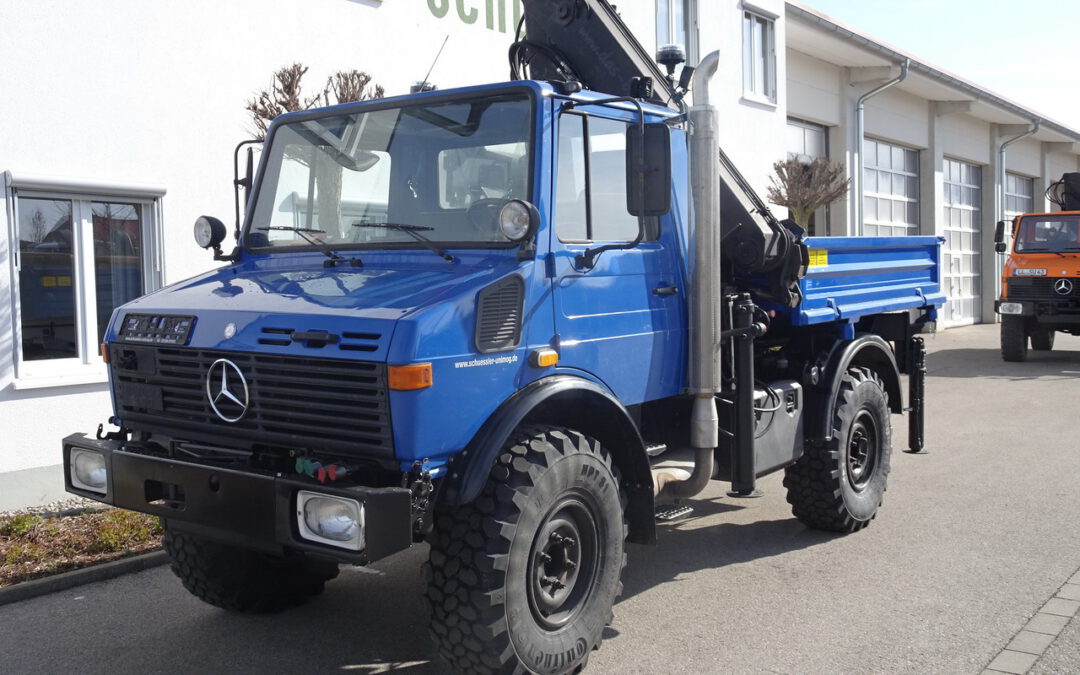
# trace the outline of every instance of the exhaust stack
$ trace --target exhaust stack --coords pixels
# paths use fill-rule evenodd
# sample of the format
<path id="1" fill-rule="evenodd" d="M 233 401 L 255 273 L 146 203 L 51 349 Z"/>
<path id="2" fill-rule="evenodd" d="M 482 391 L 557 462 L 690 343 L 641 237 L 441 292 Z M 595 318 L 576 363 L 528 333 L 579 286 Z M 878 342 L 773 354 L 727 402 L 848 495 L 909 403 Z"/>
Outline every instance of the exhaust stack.
<path id="1" fill-rule="evenodd" d="M 715 398 L 721 387 L 719 347 L 721 330 L 720 325 L 720 195 L 717 182 L 720 175 L 719 112 L 709 101 L 709 81 L 716 71 L 719 63 L 719 51 L 713 51 L 702 60 L 693 75 L 694 104 L 689 111 L 690 127 L 690 173 L 695 249 L 691 284 L 689 386 L 694 398 L 691 426 L 691 445 L 694 449 L 695 461 L 693 472 L 687 476 L 685 470 L 654 470 L 654 491 L 658 499 L 681 499 L 694 496 L 705 488 L 713 474 L 715 449 L 718 444 L 718 416 Z"/>

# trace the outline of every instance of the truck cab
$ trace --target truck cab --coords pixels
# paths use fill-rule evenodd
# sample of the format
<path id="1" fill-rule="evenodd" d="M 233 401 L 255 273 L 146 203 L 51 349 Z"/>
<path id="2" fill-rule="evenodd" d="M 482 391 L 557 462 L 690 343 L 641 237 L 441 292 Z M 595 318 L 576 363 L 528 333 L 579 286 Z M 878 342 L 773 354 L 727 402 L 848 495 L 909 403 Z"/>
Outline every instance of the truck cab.
<path id="1" fill-rule="evenodd" d="M 1003 268 L 1001 298 L 995 302 L 995 310 L 1001 317 L 1001 350 L 1005 361 L 1024 361 L 1028 354 L 1028 346 L 1037 351 L 1048 351 L 1053 348 L 1056 332 L 1080 335 L 1080 211 L 1060 211 L 1049 213 L 1034 213 L 1018 216 L 1011 223 L 1011 250 L 1004 241 L 1005 221 L 999 222 L 996 237 L 998 253 L 1009 252 Z"/>

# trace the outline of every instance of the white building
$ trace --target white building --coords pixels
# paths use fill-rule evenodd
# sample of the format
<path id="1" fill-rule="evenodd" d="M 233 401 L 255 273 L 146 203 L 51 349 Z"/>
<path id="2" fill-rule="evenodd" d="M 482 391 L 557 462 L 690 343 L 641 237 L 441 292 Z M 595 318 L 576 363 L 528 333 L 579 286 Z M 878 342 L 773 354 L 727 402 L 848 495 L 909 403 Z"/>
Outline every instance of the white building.
<path id="1" fill-rule="evenodd" d="M 309 66 L 308 85 L 314 92 L 336 70 L 364 69 L 392 95 L 406 93 L 410 84 L 423 79 L 446 41 L 429 79 L 443 88 L 505 80 L 509 71 L 505 56 L 521 11 L 515 0 L 235 0 L 231 2 L 113 0 L 106 11 L 99 5 L 6 0 L 0 36 L 6 66 L 0 73 L 0 170 L 3 174 L 0 243 L 0 510 L 62 497 L 60 438 L 76 430 L 91 433 L 112 411 L 98 346 L 111 307 L 132 296 L 205 270 L 214 263 L 191 239 L 191 223 L 204 212 L 232 220 L 232 150 L 252 133 L 245 103 L 269 84 L 274 69 L 297 61 Z M 943 314 L 945 326 L 992 320 L 996 265 L 989 233 L 1000 213 L 1049 208 L 1041 193 L 1062 172 L 1080 170 L 1080 133 L 798 5 L 777 0 L 621 0 L 618 11 L 648 50 L 669 42 L 685 43 L 691 62 L 717 48 L 723 56 L 712 90 L 721 93 L 726 151 L 763 194 L 773 162 L 790 154 L 833 157 L 861 177 L 864 196 L 815 215 L 816 234 L 854 234 L 861 213 L 865 234 L 936 234 L 946 237 L 945 260 L 950 304 Z M 859 140 L 856 110 L 860 96 L 899 76 L 907 60 L 906 78 L 865 101 L 865 140 Z M 1001 144 L 1034 128 L 1039 131 L 1009 145 L 1002 165 Z"/>

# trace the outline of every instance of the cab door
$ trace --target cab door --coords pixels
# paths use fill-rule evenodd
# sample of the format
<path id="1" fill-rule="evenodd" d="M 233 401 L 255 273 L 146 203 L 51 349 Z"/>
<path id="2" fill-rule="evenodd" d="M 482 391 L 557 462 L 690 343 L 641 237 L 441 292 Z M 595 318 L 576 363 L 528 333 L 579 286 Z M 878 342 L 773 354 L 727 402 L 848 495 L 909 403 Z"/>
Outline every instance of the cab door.
<path id="1" fill-rule="evenodd" d="M 590 373 L 607 385 L 626 406 L 679 393 L 685 367 L 685 306 L 676 238 L 668 216 L 646 218 L 646 235 L 635 248 L 608 250 L 597 256 L 591 269 L 582 265 L 575 259 L 589 248 L 635 240 L 639 227 L 638 219 L 627 211 L 626 146 L 627 128 L 637 115 L 598 107 L 598 112 L 565 111 L 558 117 L 551 249 L 556 331 L 559 337 L 561 365 Z"/>

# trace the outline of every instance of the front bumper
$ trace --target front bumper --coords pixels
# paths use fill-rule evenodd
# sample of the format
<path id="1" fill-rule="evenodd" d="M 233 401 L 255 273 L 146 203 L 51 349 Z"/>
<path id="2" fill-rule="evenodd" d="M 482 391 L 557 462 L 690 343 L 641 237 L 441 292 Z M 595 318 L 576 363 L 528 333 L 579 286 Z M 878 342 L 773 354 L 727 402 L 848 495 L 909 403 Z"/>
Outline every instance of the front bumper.
<path id="1" fill-rule="evenodd" d="M 125 448 L 124 441 L 89 438 L 83 434 L 73 434 L 63 440 L 65 487 L 68 492 L 119 507 L 162 517 L 173 527 L 241 547 L 279 553 L 287 549 L 305 551 L 351 564 L 365 564 L 409 547 L 412 542 L 412 505 L 409 491 L 403 488 L 332 487 L 312 482 L 198 464 L 137 453 Z M 305 540 L 300 537 L 296 513 L 297 493 L 302 490 L 360 501 L 365 511 L 365 549 L 357 552 Z M 78 487 L 72 483 L 71 456 L 73 448 L 99 452 L 104 458 L 107 478 L 103 494 Z"/>
<path id="2" fill-rule="evenodd" d="M 1080 327 L 1080 309 L 1075 308 L 1074 303 L 1068 301 L 1048 300 L 1044 301 L 1016 300 L 995 300 L 994 309 L 997 314 L 1005 316 L 1011 315 L 1027 317 L 1041 326 L 1048 327 L 1060 326 L 1069 327 Z"/>

